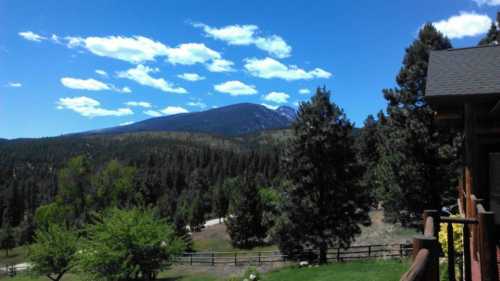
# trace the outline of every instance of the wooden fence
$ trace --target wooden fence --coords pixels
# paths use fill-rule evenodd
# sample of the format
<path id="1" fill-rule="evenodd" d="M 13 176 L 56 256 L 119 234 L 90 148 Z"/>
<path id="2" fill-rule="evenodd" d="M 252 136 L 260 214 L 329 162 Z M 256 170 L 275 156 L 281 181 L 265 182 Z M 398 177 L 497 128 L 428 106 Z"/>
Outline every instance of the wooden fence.
<path id="1" fill-rule="evenodd" d="M 174 258 L 175 263 L 191 265 L 216 265 L 223 264 L 244 265 L 248 264 L 253 265 L 260 265 L 266 263 L 285 262 L 290 260 L 287 256 L 278 251 L 250 251 L 246 252 L 189 252 Z M 346 261 L 362 259 L 391 258 L 403 258 L 410 254 L 412 249 L 411 244 L 381 244 L 377 245 L 370 245 L 352 246 L 347 249 L 335 248 L 329 249 L 327 256 L 328 260 L 341 262 Z M 310 257 L 316 256 L 314 252 L 311 251 L 302 253 L 303 258 L 299 257 L 298 260 L 310 260 Z"/>

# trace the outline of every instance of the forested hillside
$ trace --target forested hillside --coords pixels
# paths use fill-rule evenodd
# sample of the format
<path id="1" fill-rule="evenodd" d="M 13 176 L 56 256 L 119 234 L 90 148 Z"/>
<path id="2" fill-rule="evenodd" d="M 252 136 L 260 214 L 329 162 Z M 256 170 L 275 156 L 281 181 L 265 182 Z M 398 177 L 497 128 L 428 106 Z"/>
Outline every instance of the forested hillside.
<path id="1" fill-rule="evenodd" d="M 259 144 L 257 138 L 225 139 L 201 134 L 179 133 L 139 133 L 102 136 L 74 137 L 63 137 L 39 139 L 24 139 L 0 142 L 0 225 L 20 226 L 29 228 L 36 210 L 39 206 L 53 201 L 58 191 L 58 174 L 71 158 L 81 155 L 88 159 L 90 174 L 94 175 L 102 171 L 111 160 L 116 160 L 123 166 L 132 167 L 136 170 L 133 185 L 133 190 L 136 197 L 140 197 L 142 203 L 153 207 L 161 205 L 174 213 L 177 200 L 188 187 L 191 178 L 198 177 L 203 178 L 204 200 L 210 206 L 211 200 L 211 187 L 220 183 L 225 179 L 248 173 L 266 183 L 279 176 L 279 152 L 277 146 Z M 208 205 L 207 212 L 212 211 Z"/>

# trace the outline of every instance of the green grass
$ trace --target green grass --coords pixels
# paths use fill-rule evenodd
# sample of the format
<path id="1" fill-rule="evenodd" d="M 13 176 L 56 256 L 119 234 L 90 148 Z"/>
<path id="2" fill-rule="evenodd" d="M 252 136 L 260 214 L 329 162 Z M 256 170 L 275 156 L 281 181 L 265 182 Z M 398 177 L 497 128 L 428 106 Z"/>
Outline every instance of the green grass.
<path id="1" fill-rule="evenodd" d="M 290 267 L 268 273 L 263 275 L 263 281 L 301 281 L 305 280 L 310 281 L 328 281 L 332 280 L 339 281 L 388 281 L 392 280 L 396 281 L 400 279 L 403 273 L 409 269 L 409 262 L 405 261 L 392 260 L 390 261 L 362 261 L 343 263 L 335 263 L 318 267 L 304 268 Z"/>
<path id="2" fill-rule="evenodd" d="M 360 261 L 341 263 L 334 263 L 317 267 L 305 268 L 301 268 L 294 266 L 287 267 L 277 270 L 262 274 L 262 281 L 305 281 L 328 281 L 332 280 L 339 281 L 397 281 L 410 266 L 409 261 L 389 260 L 374 260 L 370 261 Z M 224 281 L 229 279 L 229 277 L 223 278 L 218 278 L 209 273 L 201 272 L 198 267 L 193 267 L 193 271 L 186 270 L 183 272 L 175 269 L 161 273 L 157 280 L 160 281 Z M 4 280 L 15 281 L 45 281 L 50 279 L 43 277 L 33 278 L 26 275 L 19 275 L 13 278 L 7 278 Z M 63 281 L 80 281 L 77 275 L 68 274 L 64 276 Z M 240 278 L 234 278 L 231 280 L 243 280 L 244 276 Z"/>
<path id="3" fill-rule="evenodd" d="M 9 256 L 5 256 L 5 251 L 2 250 L 0 253 L 0 266 L 4 265 L 17 264 L 26 261 L 26 259 L 28 248 L 24 246 L 20 246 L 22 247 L 17 247 L 10 251 L 9 252 Z"/>

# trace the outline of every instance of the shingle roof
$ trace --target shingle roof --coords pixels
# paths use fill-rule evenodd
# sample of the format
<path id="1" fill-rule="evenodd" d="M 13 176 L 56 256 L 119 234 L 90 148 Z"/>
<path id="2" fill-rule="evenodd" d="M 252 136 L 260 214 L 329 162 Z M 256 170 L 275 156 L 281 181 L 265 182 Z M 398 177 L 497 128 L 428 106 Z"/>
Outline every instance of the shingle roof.
<path id="1" fill-rule="evenodd" d="M 426 93 L 426 97 L 433 97 L 453 95 L 461 95 L 500 94 L 500 45 L 491 46 L 435 51 L 431 52 L 429 63 L 427 80 Z"/>

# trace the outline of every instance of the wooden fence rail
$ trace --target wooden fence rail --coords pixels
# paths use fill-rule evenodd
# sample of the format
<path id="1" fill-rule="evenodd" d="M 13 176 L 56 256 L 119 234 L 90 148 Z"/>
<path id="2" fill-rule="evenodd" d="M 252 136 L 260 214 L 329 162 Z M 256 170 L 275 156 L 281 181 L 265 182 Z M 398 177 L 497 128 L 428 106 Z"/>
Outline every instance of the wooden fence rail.
<path id="1" fill-rule="evenodd" d="M 266 263 L 285 262 L 290 260 L 287 256 L 278 251 L 253 251 L 251 252 L 189 252 L 174 258 L 175 263 L 194 265 L 209 265 L 226 264 L 241 265 L 245 264 L 260 265 Z M 358 245 L 345 249 L 331 248 L 327 253 L 327 260 L 334 260 L 340 262 L 361 259 L 390 258 L 402 258 L 410 255 L 412 249 L 411 244 L 379 244 L 375 245 Z M 303 252 L 303 259 L 299 257 L 298 260 L 308 260 L 316 254 L 313 251 Z"/>

